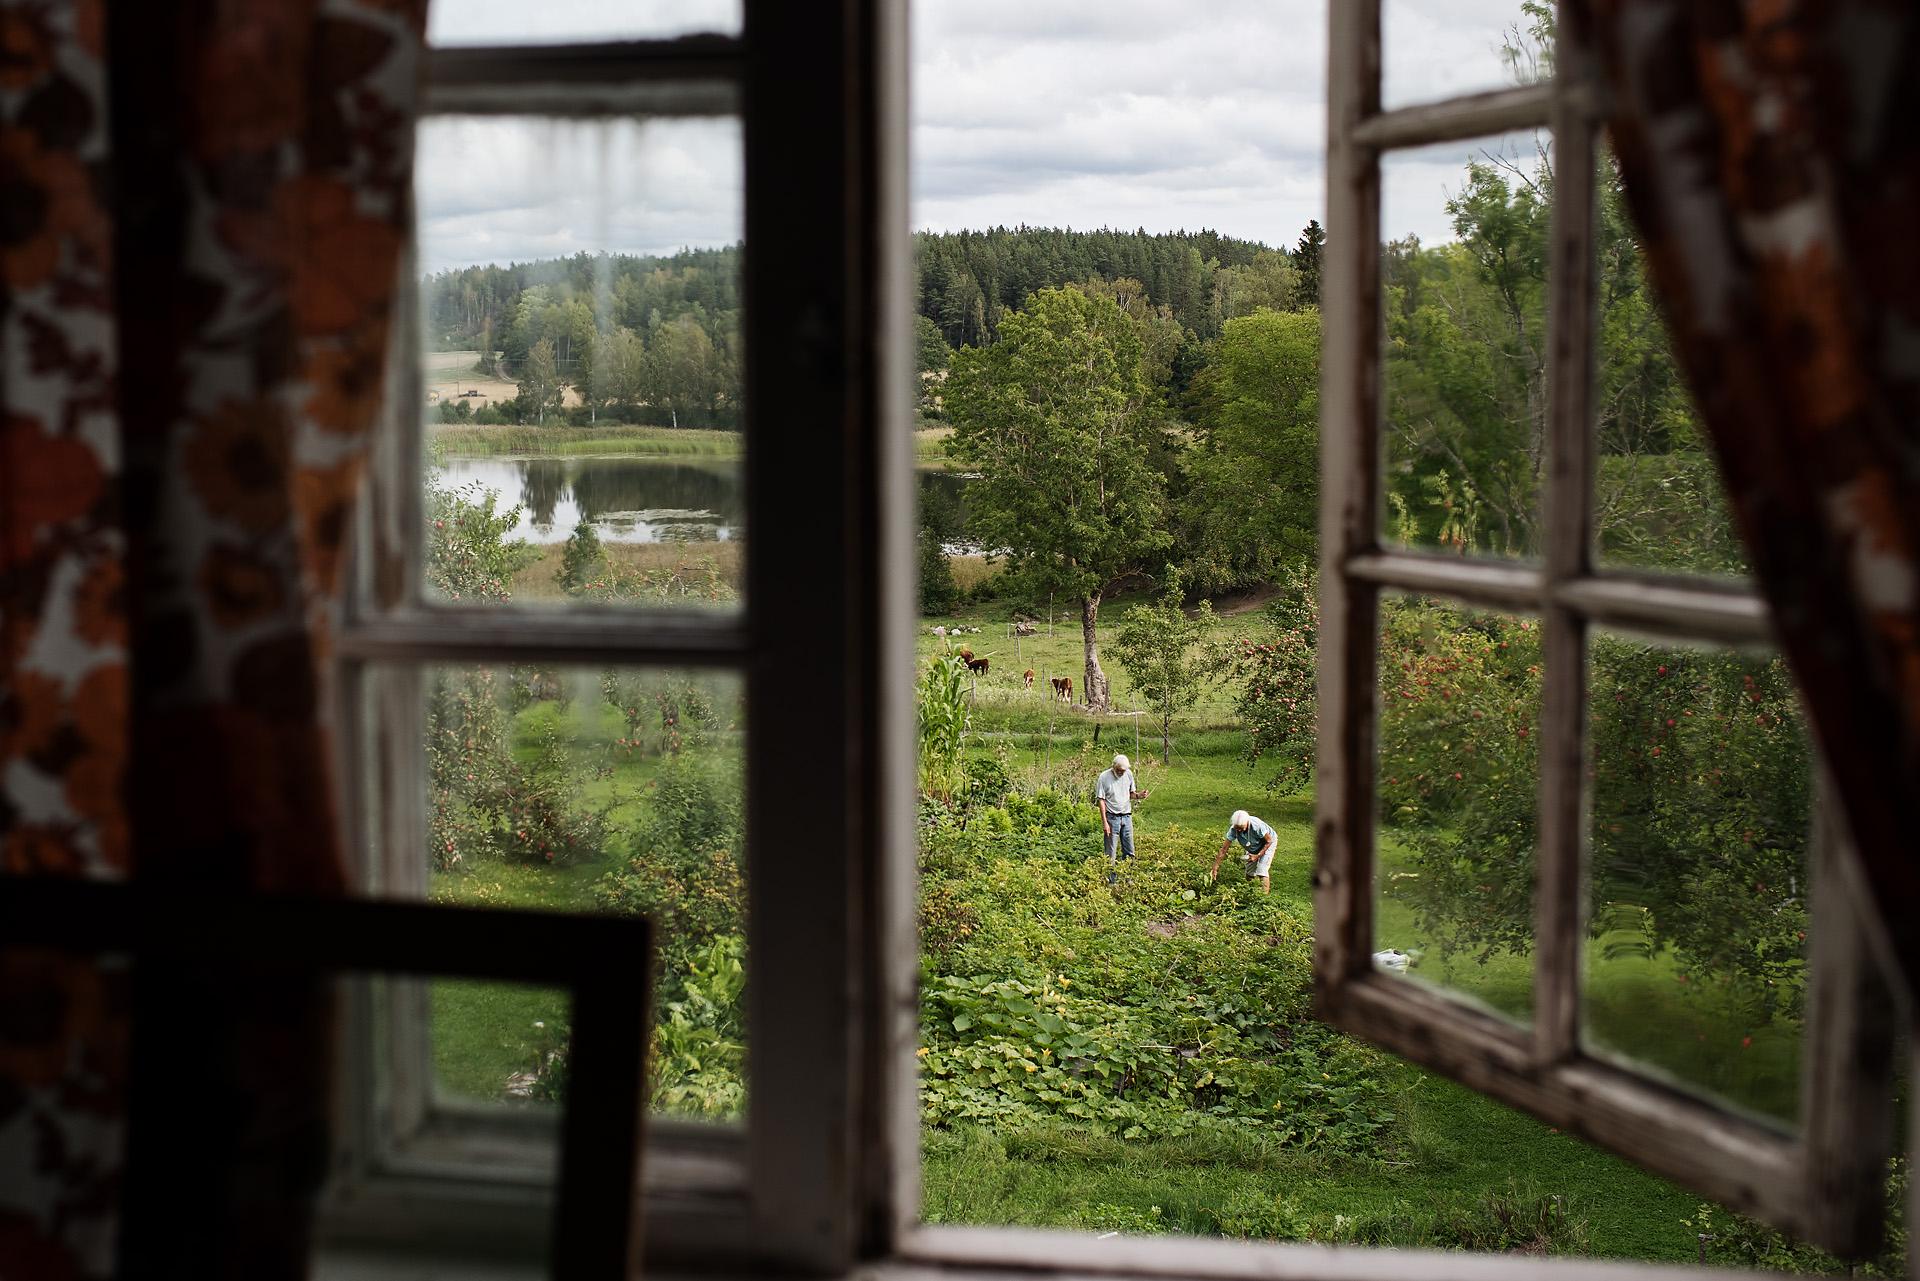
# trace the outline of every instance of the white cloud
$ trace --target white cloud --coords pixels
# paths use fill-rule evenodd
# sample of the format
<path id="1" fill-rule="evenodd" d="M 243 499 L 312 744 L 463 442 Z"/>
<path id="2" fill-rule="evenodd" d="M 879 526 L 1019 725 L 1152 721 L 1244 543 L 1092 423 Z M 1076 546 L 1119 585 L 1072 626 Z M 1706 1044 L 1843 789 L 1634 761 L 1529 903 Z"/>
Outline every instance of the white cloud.
<path id="1" fill-rule="evenodd" d="M 1325 5 L 1343 0 L 1217 0 L 1182 11 L 1157 0 L 915 0 L 912 16 L 912 214 L 915 227 L 942 230 L 1002 224 L 1215 230 L 1289 247 L 1310 217 L 1324 221 Z M 729 242 L 741 236 L 741 152 L 737 124 L 711 121 L 595 125 L 437 119 L 423 126 L 419 181 L 424 267 L 551 256 L 581 249 L 648 252 Z M 1510 82 L 1500 48 L 1520 17 L 1519 0 L 1384 0 L 1385 98 L 1400 104 Z M 658 0 L 647 7 L 614 0 L 436 0 L 432 32 L 441 42 L 656 35 L 739 27 L 739 0 Z M 1385 230 L 1434 242 L 1450 235 L 1443 205 L 1473 147 L 1460 145 L 1389 160 Z"/>
<path id="2" fill-rule="evenodd" d="M 423 271 L 473 263 L 522 261 L 587 252 L 668 253 L 684 247 L 706 247 L 738 241 L 743 233 L 741 130 L 736 119 L 687 119 L 652 121 L 532 121 L 510 118 L 436 117 L 422 123 L 416 177 Z"/>
<path id="3" fill-rule="evenodd" d="M 429 6 L 428 39 L 438 45 L 527 43 L 672 37 L 700 31 L 737 32 L 741 25 L 741 0 L 554 0 L 541 0 L 533 5 L 521 0 L 434 0 Z"/>

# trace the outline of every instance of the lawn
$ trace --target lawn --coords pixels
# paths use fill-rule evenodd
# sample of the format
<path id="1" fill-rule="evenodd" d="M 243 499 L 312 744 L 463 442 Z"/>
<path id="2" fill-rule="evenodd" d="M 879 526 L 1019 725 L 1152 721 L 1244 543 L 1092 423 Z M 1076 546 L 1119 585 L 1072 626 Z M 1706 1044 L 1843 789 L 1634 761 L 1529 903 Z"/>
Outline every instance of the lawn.
<path id="1" fill-rule="evenodd" d="M 431 985 L 434 1060 L 440 1088 L 461 1097 L 498 1099 L 511 1075 L 529 1070 L 541 1048 L 543 1022 L 551 1029 L 567 1021 L 569 1002 L 564 990 L 475 981 L 438 981 Z M 548 733 L 571 737 L 578 776 L 585 779 L 580 800 L 589 808 L 607 806 L 616 827 L 637 817 L 648 787 L 664 767 L 662 756 L 608 751 L 627 732 L 618 711 L 600 698 L 597 672 L 578 682 L 570 705 L 537 701 L 514 718 L 514 755 L 530 761 Z M 589 913 L 600 909 L 592 888 L 626 851 L 617 837 L 604 859 L 567 866 L 550 866 L 490 860 L 460 870 L 431 873 L 430 896 L 437 903 Z M 733 763 L 740 759 L 742 747 L 738 731 L 716 734 L 702 750 Z"/>
<path id="2" fill-rule="evenodd" d="M 1247 1225 L 1331 1222 L 1334 1214 L 1374 1223 L 1390 1241 L 1424 1221 L 1486 1210 L 1490 1201 L 1559 1197 L 1568 1214 L 1585 1223 L 1583 1253 L 1686 1262 L 1698 1244 L 1681 1223 L 1699 1199 L 1598 1149 L 1409 1065 L 1394 1069 L 1402 1131 L 1390 1162 L 1334 1162 L 1268 1153 L 1195 1158 L 1171 1142 L 1119 1143 L 1072 1133 L 1001 1135 L 986 1130 L 929 1131 L 925 1140 L 925 1211 L 933 1221 L 1244 1234 Z M 1149 798 L 1137 804 L 1136 837 L 1142 848 L 1175 830 L 1224 830 L 1232 810 L 1244 807 L 1272 822 L 1279 835 L 1272 892 L 1311 918 L 1312 803 L 1310 793 L 1274 798 L 1259 767 L 1244 761 L 1245 736 L 1233 727 L 1230 689 L 1215 685 L 1175 727 L 1172 761 L 1161 762 L 1156 722 L 1121 714 L 1096 716 L 1027 691 L 1020 677 L 1030 667 L 1042 692 L 1048 674 L 1072 674 L 1078 690 L 1083 659 L 1077 615 L 1024 640 L 1009 636 L 1003 608 L 922 621 L 918 649 L 923 659 L 948 644 L 930 628 L 954 623 L 983 629 L 954 639 L 993 663 L 974 695 L 975 756 L 1003 752 L 1018 781 L 1086 794 L 1115 749 L 1129 753 Z M 1799 1030 L 1789 1023 L 1749 1026 L 1713 994 L 1690 991 L 1668 954 L 1602 960 L 1598 943 L 1587 975 L 1590 1036 L 1759 1111 L 1791 1117 L 1798 1072 Z M 1377 902 L 1379 945 L 1425 950 L 1414 981 L 1436 981 L 1477 1002 L 1520 1015 L 1531 1005 L 1529 960 L 1516 955 L 1452 956 L 1424 935 L 1411 905 L 1388 889 Z M 1410 870 L 1407 851 L 1390 828 L 1381 841 L 1382 883 Z M 1110 657 L 1104 661 L 1119 710 L 1140 706 L 1125 674 Z M 1264 625 L 1258 612 L 1224 616 L 1225 629 L 1249 635 Z M 1125 598 L 1102 606 L 1103 634 L 1110 635 Z M 1262 1219 L 1248 1208 L 1279 1206 Z"/>
<path id="3" fill-rule="evenodd" d="M 934 1222 L 1078 1227 L 1093 1230 L 1457 1244 L 1479 1249 L 1535 1246 L 1605 1256 L 1681 1262 L 1694 1258 L 1696 1238 L 1682 1223 L 1699 1199 L 1579 1141 L 1409 1065 L 1384 1068 L 1395 1123 L 1374 1157 L 1329 1157 L 1261 1141 L 1202 1136 L 1126 1142 L 1068 1129 L 1001 1132 L 967 1124 L 924 1134 L 925 1214 Z M 973 755 L 1000 757 L 1019 784 L 1083 796 L 1116 749 L 1133 756 L 1149 798 L 1138 804 L 1138 842 L 1144 852 L 1185 833 L 1222 831 L 1232 810 L 1245 807 L 1270 821 L 1279 833 L 1272 894 L 1304 919 L 1311 918 L 1312 805 L 1310 795 L 1271 796 L 1260 768 L 1244 761 L 1245 736 L 1233 726 L 1231 690 L 1215 685 L 1175 727 L 1172 758 L 1161 760 L 1157 725 L 1142 715 L 1124 671 L 1108 666 L 1119 714 L 1096 716 L 1047 698 L 1047 674 L 1082 674 L 1077 616 L 1027 639 L 1008 635 L 1004 609 L 989 607 L 944 620 L 922 620 L 917 648 L 924 659 L 947 643 L 930 632 L 935 624 L 979 626 L 956 640 L 993 663 L 974 690 Z M 1717 1000 L 1682 983 L 1669 957 L 1597 962 L 1588 975 L 1597 1033 L 1691 1079 L 1766 1109 L 1791 1096 L 1799 1045 L 1790 1027 L 1742 1027 Z M 489 984 L 441 983 L 433 991 L 435 1059 L 443 1087 L 458 1094 L 498 1098 L 508 1075 L 528 1069 L 539 1050 L 540 1028 L 566 1017 L 564 993 Z M 1438 980 L 1497 1009 L 1525 1011 L 1527 959 L 1450 956 L 1423 933 L 1413 907 L 1390 891 L 1379 900 L 1380 945 L 1424 950 L 1414 981 Z M 593 886 L 607 863 L 562 868 L 488 864 L 434 877 L 436 901 L 591 911 Z M 515 718 L 516 753 L 528 753 L 549 729 L 603 744 L 623 732 L 615 710 L 582 693 L 570 710 L 538 702 Z M 641 795 L 658 760 L 624 759 L 588 785 L 588 803 Z M 1381 851 L 1385 885 L 1410 868 L 1407 851 L 1389 829 Z M 1263 625 L 1257 612 L 1227 614 L 1222 627 L 1248 635 Z M 1215 895 L 1250 896 L 1257 889 L 1225 876 Z M 1108 630 L 1117 622 L 1124 598 L 1101 611 Z M 1029 666 L 1037 673 L 1033 691 L 1021 679 Z"/>

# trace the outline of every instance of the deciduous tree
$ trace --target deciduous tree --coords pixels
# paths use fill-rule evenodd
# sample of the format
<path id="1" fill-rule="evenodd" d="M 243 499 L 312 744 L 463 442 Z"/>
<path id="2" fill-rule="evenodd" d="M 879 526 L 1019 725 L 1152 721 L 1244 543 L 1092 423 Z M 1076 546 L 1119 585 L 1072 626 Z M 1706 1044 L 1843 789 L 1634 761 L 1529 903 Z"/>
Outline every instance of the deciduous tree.
<path id="1" fill-rule="evenodd" d="M 1003 315 L 996 344 L 957 352 L 946 392 L 955 456 L 979 468 L 983 476 L 969 492 L 969 531 L 1030 581 L 1078 600 L 1082 613 L 1086 702 L 1097 711 L 1109 705 L 1108 681 L 1097 651 L 1097 617 L 1103 595 L 1118 576 L 1149 566 L 1171 541 L 1165 527 L 1164 478 L 1152 463 L 1164 440 L 1143 366 L 1143 349 L 1136 327 L 1113 301 L 1075 289 L 1048 289 L 1032 295 L 1023 310 Z"/>
<path id="2" fill-rule="evenodd" d="M 1192 616 L 1183 609 L 1178 570 L 1168 567 L 1164 595 L 1157 601 L 1134 605 L 1123 611 L 1114 648 L 1134 687 L 1160 719 L 1163 764 L 1171 757 L 1171 725 L 1177 715 L 1188 714 L 1204 689 L 1220 676 L 1220 656 L 1212 647 L 1215 620 L 1210 602 L 1202 600 Z"/>

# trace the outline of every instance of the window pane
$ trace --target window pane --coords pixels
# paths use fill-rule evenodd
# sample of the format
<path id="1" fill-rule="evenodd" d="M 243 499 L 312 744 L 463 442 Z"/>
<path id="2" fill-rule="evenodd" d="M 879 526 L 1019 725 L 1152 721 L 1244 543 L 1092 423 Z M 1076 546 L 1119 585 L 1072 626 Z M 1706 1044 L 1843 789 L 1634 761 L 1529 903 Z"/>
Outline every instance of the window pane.
<path id="1" fill-rule="evenodd" d="M 744 443 L 740 382 L 741 134 L 738 120 L 597 121 L 434 116 L 421 124 L 418 172 L 427 526 L 424 583 L 429 600 L 523 604 L 726 605 L 739 599 L 745 529 L 740 477 Z"/>
<path id="2" fill-rule="evenodd" d="M 1585 1033 L 1592 1047 L 1662 1070 L 1679 1084 L 1779 1120 L 1794 1119 L 1803 1028 L 1813 783 L 1810 749 L 1791 674 L 1780 657 L 1678 647 L 1601 632 L 1591 642 L 1590 741 L 1593 801 L 1590 847 L 1591 916 L 1585 968 Z"/>
<path id="3" fill-rule="evenodd" d="M 1548 134 L 1525 133 L 1388 154 L 1383 161 L 1383 373 L 1385 492 L 1382 535 L 1390 543 L 1463 555 L 1537 557 L 1542 539 L 1540 497 L 1545 461 L 1548 350 L 1545 318 L 1552 159 Z"/>
<path id="4" fill-rule="evenodd" d="M 1382 0 L 1382 102 L 1386 109 L 1549 79 L 1553 66 L 1553 20 L 1550 4 L 1505 0 Z"/>
<path id="5" fill-rule="evenodd" d="M 434 0 L 429 7 L 428 39 L 434 46 L 536 44 L 674 37 L 696 33 L 734 34 L 741 30 L 741 0 L 601 0 L 554 0 L 535 6 L 504 0 Z"/>
<path id="6" fill-rule="evenodd" d="M 1749 576 L 1750 568 L 1733 521 L 1721 476 L 1672 345 L 1670 330 L 1650 282 L 1625 203 L 1619 170 L 1609 150 L 1599 157 L 1599 210 L 1597 224 L 1598 347 L 1597 351 L 1595 517 L 1599 559 L 1604 566 L 1738 577 Z"/>
<path id="7" fill-rule="evenodd" d="M 374 882 L 390 893 L 425 896 L 433 902 L 486 908 L 645 914 L 655 925 L 657 969 L 653 1105 L 660 1112 L 718 1120 L 737 1120 L 744 1108 L 744 685 L 735 673 L 656 668 L 529 665 L 508 667 L 437 666 L 419 672 L 420 710 L 407 735 L 417 756 L 400 765 L 420 808 L 389 819 Z M 452 1098 L 541 1101 L 565 1093 L 566 993 L 492 983 L 435 981 L 423 1002 L 437 1094 Z M 394 701 L 410 672 L 382 669 L 373 692 Z M 405 733 L 400 713 L 388 712 L 389 734 Z"/>
<path id="8" fill-rule="evenodd" d="M 1537 621 L 1420 599 L 1387 599 L 1382 602 L 1378 787 L 1381 825 L 1376 870 L 1375 963 L 1522 1023 L 1530 1018 L 1541 670 L 1540 633 Z"/>

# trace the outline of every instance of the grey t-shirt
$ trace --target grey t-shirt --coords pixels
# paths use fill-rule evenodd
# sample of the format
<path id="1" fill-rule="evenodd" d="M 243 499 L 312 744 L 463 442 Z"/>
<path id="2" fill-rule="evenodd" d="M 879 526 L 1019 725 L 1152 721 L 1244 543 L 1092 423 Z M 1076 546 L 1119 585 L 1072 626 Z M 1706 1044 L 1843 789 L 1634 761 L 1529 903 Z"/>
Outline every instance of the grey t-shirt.
<path id="1" fill-rule="evenodd" d="M 1133 777 L 1130 772 L 1118 773 L 1111 767 L 1097 778 L 1095 790 L 1095 801 L 1105 801 L 1108 815 L 1124 815 L 1131 813 L 1131 793 L 1133 789 Z"/>

